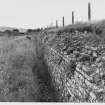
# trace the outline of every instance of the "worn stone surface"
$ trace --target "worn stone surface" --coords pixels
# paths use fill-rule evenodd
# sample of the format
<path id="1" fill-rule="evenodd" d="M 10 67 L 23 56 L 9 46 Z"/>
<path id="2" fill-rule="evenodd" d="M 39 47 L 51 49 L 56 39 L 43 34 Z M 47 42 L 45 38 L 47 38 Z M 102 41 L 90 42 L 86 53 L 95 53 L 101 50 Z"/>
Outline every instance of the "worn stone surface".
<path id="1" fill-rule="evenodd" d="M 61 99 L 61 101 L 68 102 L 104 102 L 105 100 L 105 65 L 105 54 L 104 45 L 99 45 L 99 40 L 95 38 L 94 40 L 90 39 L 92 38 L 81 34 L 77 35 L 79 34 L 73 35 L 75 34 L 71 35 L 63 35 L 59 36 L 57 35 L 50 40 L 50 42 L 48 38 L 45 40 L 47 41 L 43 41 L 45 45 L 45 59 L 48 65 L 50 74 L 51 74 L 52 80 L 57 90 L 60 95 Z M 48 39 L 49 42 L 47 42 Z"/>

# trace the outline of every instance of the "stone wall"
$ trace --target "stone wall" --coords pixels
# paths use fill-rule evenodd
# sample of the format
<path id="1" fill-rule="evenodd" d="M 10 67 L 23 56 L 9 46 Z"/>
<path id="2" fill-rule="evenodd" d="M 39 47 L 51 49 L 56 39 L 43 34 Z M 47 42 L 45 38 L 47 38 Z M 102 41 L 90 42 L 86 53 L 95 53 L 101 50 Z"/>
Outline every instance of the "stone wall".
<path id="1" fill-rule="evenodd" d="M 90 66 L 87 62 L 87 64 L 84 64 L 85 61 L 83 61 L 81 62 L 80 60 L 76 59 L 76 57 L 72 55 L 73 56 L 66 56 L 63 54 L 59 52 L 50 46 L 49 45 L 45 45 L 45 59 L 48 65 L 50 74 L 51 74 L 52 80 L 54 84 L 54 85 L 60 96 L 61 101 L 66 102 L 104 102 L 105 100 L 105 74 L 103 66 L 104 66 L 104 62 L 102 62 L 102 59 L 104 59 L 104 54 L 96 59 L 94 63 L 91 62 Z M 89 51 L 87 47 L 84 49 L 86 50 L 85 53 L 82 55 L 82 52 L 81 55 L 87 57 L 90 57 L 86 55 L 86 51 L 88 52 Z M 92 54 L 92 56 L 96 56 L 94 51 L 90 47 Z M 73 54 L 75 55 L 75 50 Z"/>
<path id="2" fill-rule="evenodd" d="M 57 52 L 53 49 L 47 46 L 46 47 L 46 51 L 45 58 L 49 67 L 50 72 L 52 77 L 53 82 L 57 90 L 58 90 L 61 97 L 62 101 L 73 102 L 97 102 L 98 100 L 98 99 L 95 93 L 98 92 L 96 93 L 100 93 L 105 90 L 102 88 L 97 87 L 95 84 L 91 83 L 92 79 L 91 75 L 90 77 L 85 73 L 85 69 L 89 69 L 87 68 L 83 65 L 82 64 L 82 68 L 80 63 L 79 63 L 75 65 L 71 59 L 71 61 L 67 58 L 64 57 Z"/>

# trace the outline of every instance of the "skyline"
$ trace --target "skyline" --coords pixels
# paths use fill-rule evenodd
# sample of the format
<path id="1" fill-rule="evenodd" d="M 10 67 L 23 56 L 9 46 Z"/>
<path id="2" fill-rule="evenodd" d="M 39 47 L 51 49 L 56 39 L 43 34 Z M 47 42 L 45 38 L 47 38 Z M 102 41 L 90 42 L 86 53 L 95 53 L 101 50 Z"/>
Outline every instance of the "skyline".
<path id="1" fill-rule="evenodd" d="M 103 12 L 104 8 L 105 0 L 77 0 L 79 1 L 75 0 L 7 0 L 0 0 L 0 26 L 14 27 L 19 28 L 41 28 L 52 25 L 56 26 L 56 20 L 58 20 L 58 25 L 62 25 L 62 18 L 64 15 L 65 19 L 65 25 L 71 24 L 72 22 L 72 11 L 74 11 L 75 21 L 84 21 L 82 22 L 88 21 L 88 2 L 92 3 L 91 4 L 92 20 L 101 20 L 105 19 L 105 15 Z"/>

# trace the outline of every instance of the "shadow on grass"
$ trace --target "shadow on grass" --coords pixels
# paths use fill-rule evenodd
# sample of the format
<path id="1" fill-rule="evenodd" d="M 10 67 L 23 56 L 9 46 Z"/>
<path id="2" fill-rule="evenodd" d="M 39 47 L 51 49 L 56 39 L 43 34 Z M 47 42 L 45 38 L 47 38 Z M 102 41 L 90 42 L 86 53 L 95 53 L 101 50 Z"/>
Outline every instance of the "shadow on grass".
<path id="1" fill-rule="evenodd" d="M 54 87 L 51 79 L 50 74 L 48 70 L 48 67 L 44 59 L 44 47 L 40 45 L 38 45 L 36 49 L 37 58 L 34 65 L 33 69 L 33 73 L 38 76 L 39 84 L 40 88 L 39 86 L 39 92 L 40 90 L 38 97 L 38 101 L 41 102 L 58 102 L 59 100 L 57 93 Z"/>

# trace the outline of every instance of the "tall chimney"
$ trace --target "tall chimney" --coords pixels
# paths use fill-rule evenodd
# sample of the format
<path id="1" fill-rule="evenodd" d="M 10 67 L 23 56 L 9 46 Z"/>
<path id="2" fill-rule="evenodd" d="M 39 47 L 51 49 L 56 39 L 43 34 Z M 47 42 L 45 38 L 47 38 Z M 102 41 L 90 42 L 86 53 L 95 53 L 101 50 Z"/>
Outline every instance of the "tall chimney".
<path id="1" fill-rule="evenodd" d="M 89 1 L 88 6 L 88 21 L 91 21 L 91 5 Z"/>
<path id="2" fill-rule="evenodd" d="M 74 24 L 74 11 L 72 11 L 72 24 Z"/>

